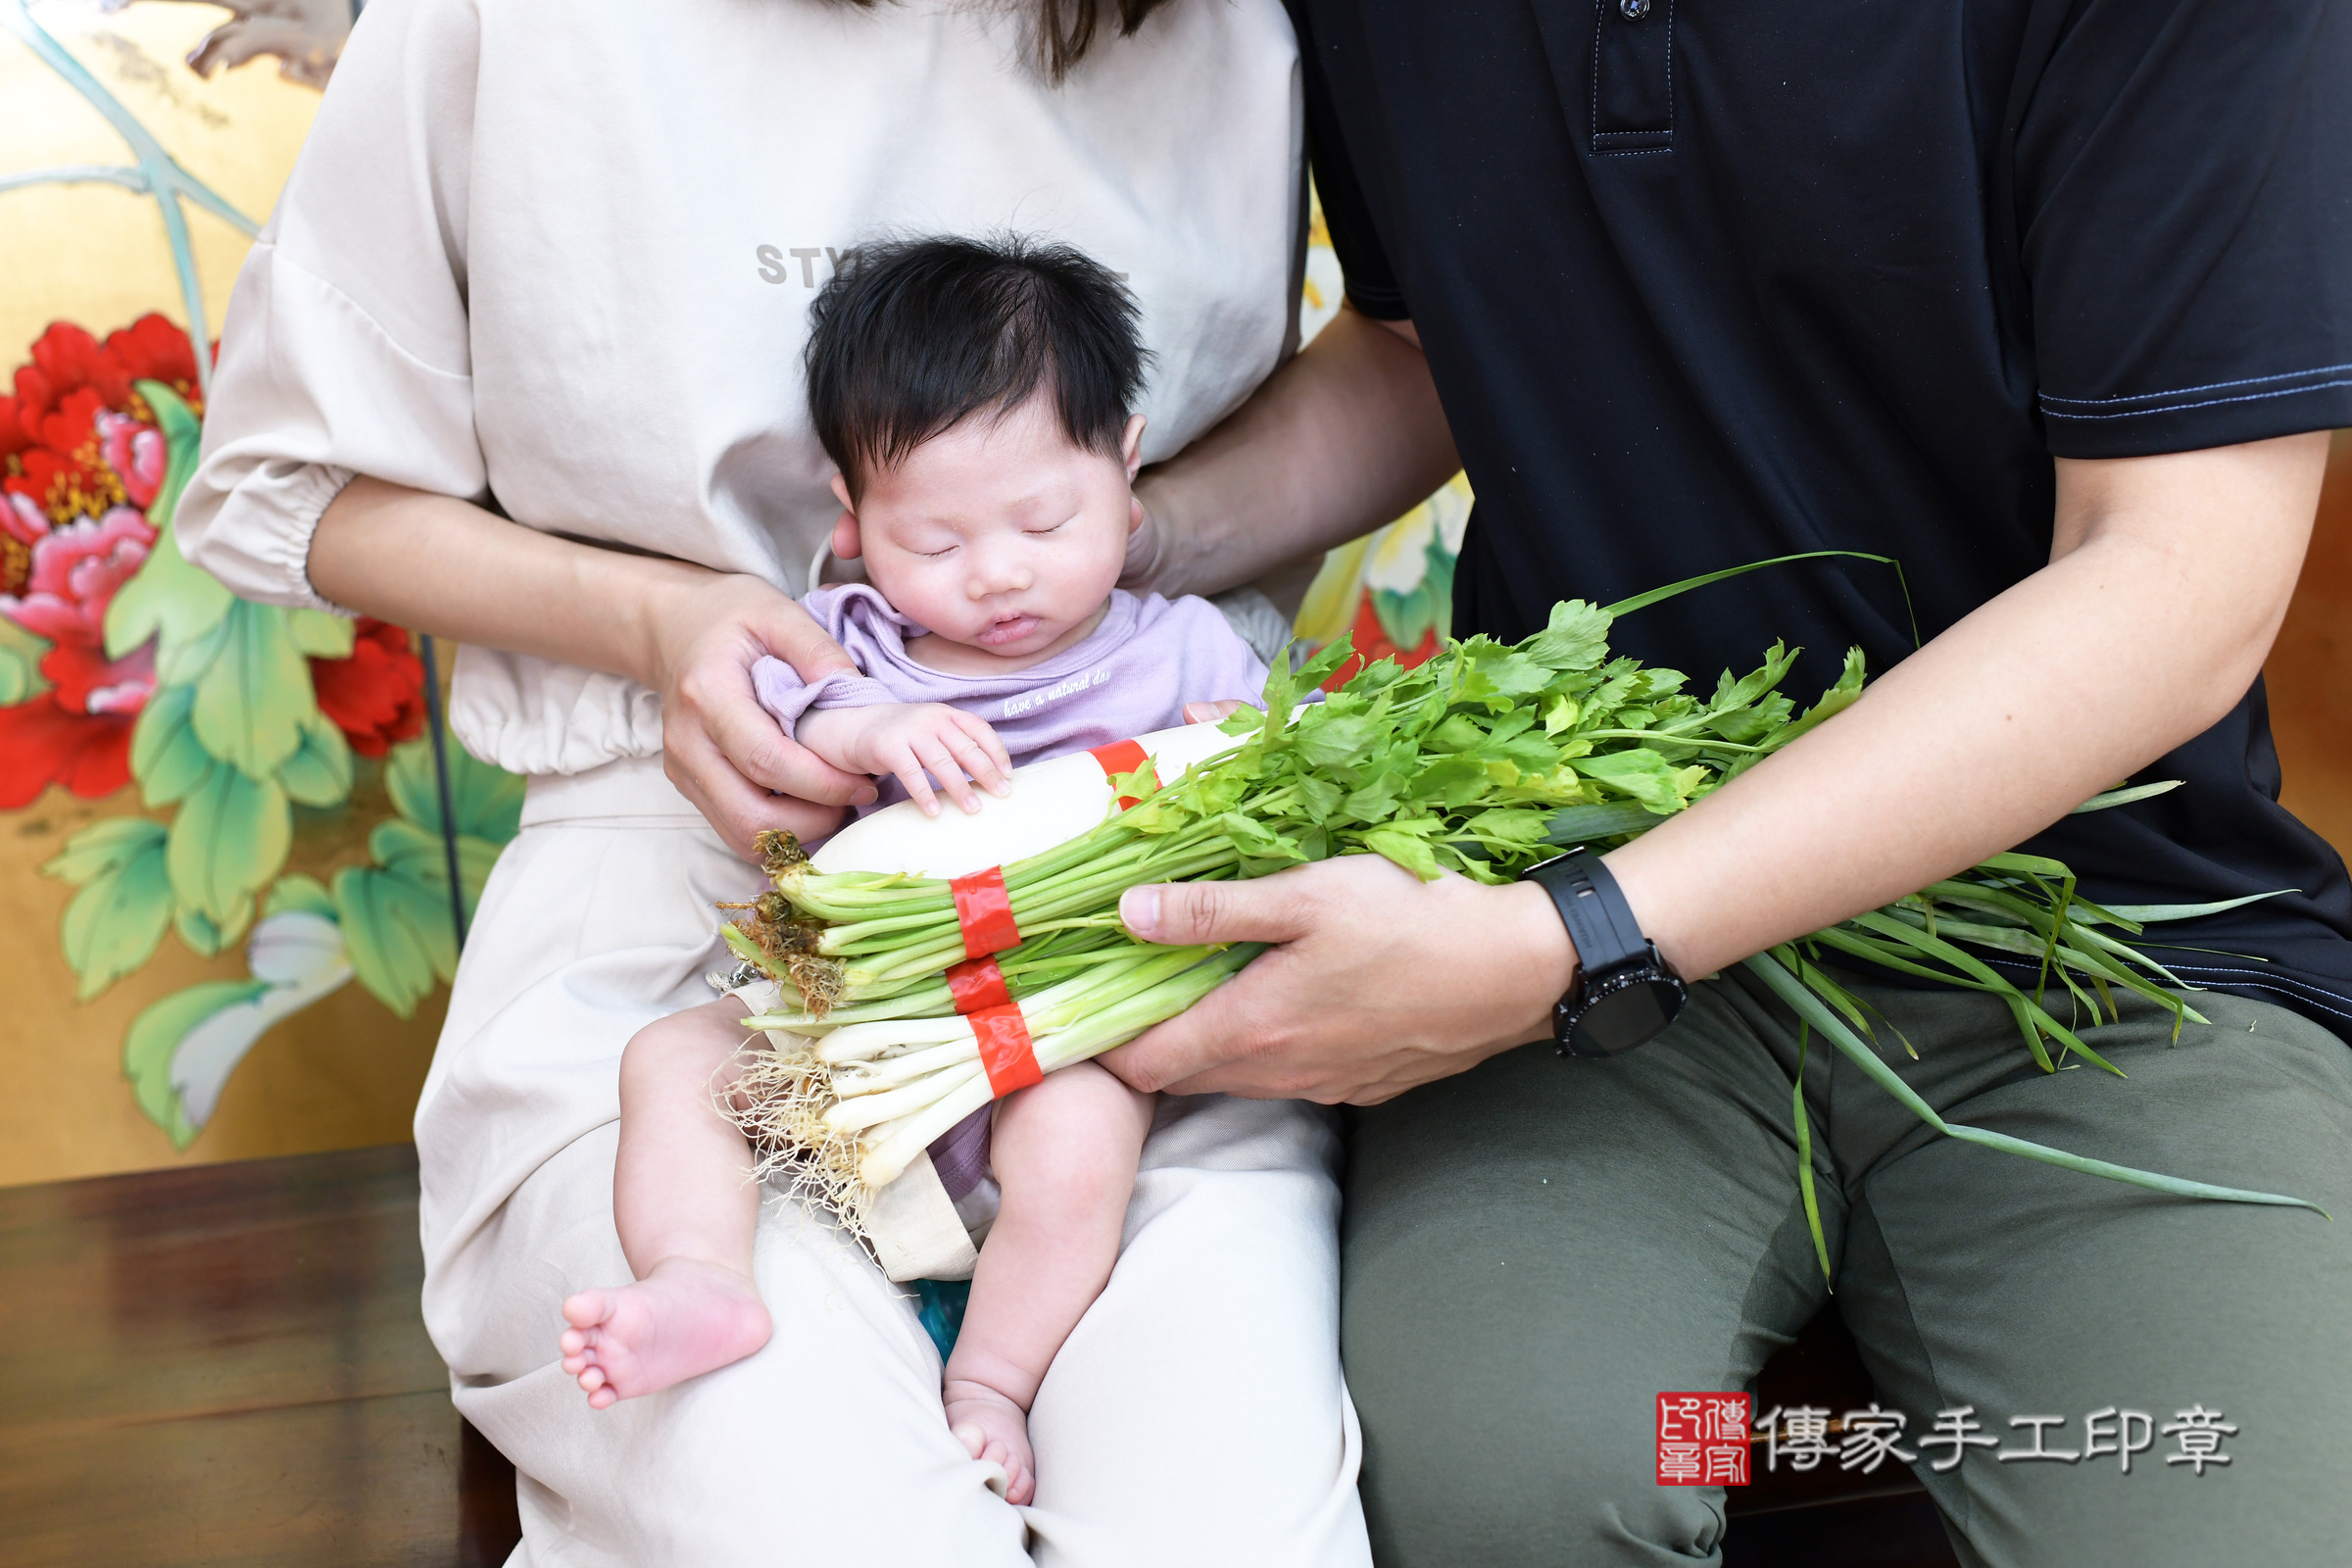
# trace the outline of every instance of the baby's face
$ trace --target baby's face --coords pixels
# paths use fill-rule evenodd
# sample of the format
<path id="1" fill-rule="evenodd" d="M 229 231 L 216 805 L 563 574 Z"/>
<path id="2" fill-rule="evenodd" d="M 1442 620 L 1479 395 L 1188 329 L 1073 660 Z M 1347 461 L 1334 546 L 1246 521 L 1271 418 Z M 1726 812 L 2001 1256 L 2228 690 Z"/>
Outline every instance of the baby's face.
<path id="1" fill-rule="evenodd" d="M 898 611 L 938 636 L 1005 659 L 1030 659 L 1064 647 L 1089 632 L 1122 570 L 1128 537 L 1141 518 L 1131 491 L 1144 420 L 1130 418 L 1119 455 L 1092 452 L 1071 443 L 1044 398 L 1033 398 L 1002 419 L 978 416 L 920 445 L 898 466 L 869 473 L 863 496 L 836 531 L 836 554 L 864 557 L 868 577 Z"/>

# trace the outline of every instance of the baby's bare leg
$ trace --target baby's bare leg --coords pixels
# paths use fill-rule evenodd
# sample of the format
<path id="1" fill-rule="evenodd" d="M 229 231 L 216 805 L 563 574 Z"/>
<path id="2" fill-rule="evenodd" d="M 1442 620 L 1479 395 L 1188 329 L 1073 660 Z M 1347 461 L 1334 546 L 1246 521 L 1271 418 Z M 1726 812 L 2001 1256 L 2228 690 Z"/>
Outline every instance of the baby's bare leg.
<path id="1" fill-rule="evenodd" d="M 620 1134 L 614 1178 L 614 1218 L 636 1284 L 577 1293 L 564 1303 L 563 1366 L 576 1378 L 596 1408 L 662 1389 L 749 1355 L 767 1341 L 771 1323 L 750 1275 L 760 1189 L 747 1178 L 749 1152 L 746 1138 L 714 1108 L 712 1098 L 736 1077 L 735 1053 L 745 1038 L 742 1003 L 725 998 L 655 1021 L 632 1038 L 622 1058 Z"/>
<path id="2" fill-rule="evenodd" d="M 1003 1194 L 1001 1211 L 982 1249 L 958 1341 L 945 1370 L 943 1396 L 952 1429 L 974 1456 L 995 1459 L 1007 1471 L 1007 1501 L 1026 1504 L 1034 1494 L 1034 1462 L 1026 1433 L 1026 1413 L 1054 1355 L 1106 1283 L 1118 1253 L 1125 1215 L 1154 1102 L 1090 1061 L 1051 1073 L 1041 1082 L 998 1103 L 990 1158 Z"/>

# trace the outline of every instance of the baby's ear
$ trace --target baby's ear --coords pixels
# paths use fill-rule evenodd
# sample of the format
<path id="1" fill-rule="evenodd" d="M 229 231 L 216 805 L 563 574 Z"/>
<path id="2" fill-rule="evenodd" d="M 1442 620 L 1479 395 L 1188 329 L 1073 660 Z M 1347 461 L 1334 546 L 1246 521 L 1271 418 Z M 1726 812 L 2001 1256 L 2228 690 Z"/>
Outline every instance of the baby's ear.
<path id="1" fill-rule="evenodd" d="M 843 476 L 837 472 L 832 478 L 831 488 L 844 509 L 834 523 L 832 539 L 832 554 L 842 561 L 857 560 L 861 553 L 861 541 L 854 505 Z"/>
<path id="2" fill-rule="evenodd" d="M 1141 442 L 1147 419 L 1141 415 L 1133 415 L 1127 422 L 1122 435 L 1121 450 L 1127 475 L 1131 482 L 1136 476 L 1141 466 Z"/>

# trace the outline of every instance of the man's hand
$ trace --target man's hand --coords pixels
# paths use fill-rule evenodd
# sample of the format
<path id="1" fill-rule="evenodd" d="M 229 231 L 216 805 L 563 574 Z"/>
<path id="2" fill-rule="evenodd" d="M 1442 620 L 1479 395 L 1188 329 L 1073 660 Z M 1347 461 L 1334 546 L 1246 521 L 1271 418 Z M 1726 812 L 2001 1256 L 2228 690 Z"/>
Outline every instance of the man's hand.
<path id="1" fill-rule="evenodd" d="M 1531 883 L 1491 889 L 1450 873 L 1427 885 L 1380 856 L 1348 856 L 1251 881 L 1173 884 L 1130 889 L 1121 902 L 1121 919 L 1138 937 L 1167 945 L 1266 940 L 1280 944 L 1185 1013 L 1100 1059 L 1136 1089 L 1373 1104 L 1548 1033 L 1548 1009 L 1570 983 L 1574 951 L 1545 894 Z"/>
<path id="2" fill-rule="evenodd" d="M 974 782 L 1000 798 L 1009 793 L 1010 759 L 1002 741 L 983 719 L 944 704 L 884 704 L 862 707 L 811 710 L 796 725 L 799 739 L 827 762 L 854 772 L 896 776 L 921 810 L 930 817 L 941 809 L 929 780 L 933 779 L 967 813 L 981 808 Z"/>

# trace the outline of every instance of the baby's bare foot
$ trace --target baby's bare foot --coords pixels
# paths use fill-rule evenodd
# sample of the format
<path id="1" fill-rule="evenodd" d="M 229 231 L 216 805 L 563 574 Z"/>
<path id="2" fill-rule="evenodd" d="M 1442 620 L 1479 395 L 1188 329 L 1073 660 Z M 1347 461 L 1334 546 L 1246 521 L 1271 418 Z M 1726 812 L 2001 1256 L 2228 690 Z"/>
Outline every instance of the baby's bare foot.
<path id="1" fill-rule="evenodd" d="M 950 1429 L 974 1458 L 996 1462 L 1006 1474 L 1005 1499 L 1014 1505 L 1029 1504 L 1035 1494 L 1034 1459 L 1026 1429 L 1026 1414 L 1017 1403 L 986 1385 L 972 1380 L 951 1379 L 944 1384 L 943 1396 Z"/>
<path id="2" fill-rule="evenodd" d="M 593 1408 L 604 1409 L 619 1399 L 651 1394 L 748 1356 L 766 1343 L 772 1324 L 752 1281 L 718 1265 L 689 1258 L 670 1258 L 658 1263 L 645 1279 L 627 1287 L 582 1291 L 564 1302 L 563 1312 L 569 1325 L 560 1338 L 564 1369 L 576 1378 Z"/>

